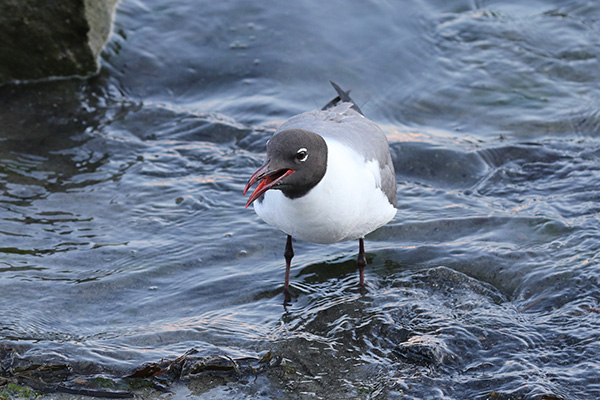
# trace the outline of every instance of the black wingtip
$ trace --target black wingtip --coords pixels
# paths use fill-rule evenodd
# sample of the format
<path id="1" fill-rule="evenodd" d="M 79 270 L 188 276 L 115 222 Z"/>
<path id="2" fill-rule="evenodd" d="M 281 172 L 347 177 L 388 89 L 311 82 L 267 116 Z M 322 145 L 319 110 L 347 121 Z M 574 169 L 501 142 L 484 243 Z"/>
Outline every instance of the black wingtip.
<path id="1" fill-rule="evenodd" d="M 324 110 L 331 108 L 335 106 L 341 102 L 348 102 L 354 104 L 351 108 L 360 113 L 360 114 L 364 114 L 362 112 L 354 100 L 349 96 L 350 90 L 344 91 L 339 85 L 332 81 L 329 81 L 337 93 L 339 95 L 333 99 L 321 109 Z"/>

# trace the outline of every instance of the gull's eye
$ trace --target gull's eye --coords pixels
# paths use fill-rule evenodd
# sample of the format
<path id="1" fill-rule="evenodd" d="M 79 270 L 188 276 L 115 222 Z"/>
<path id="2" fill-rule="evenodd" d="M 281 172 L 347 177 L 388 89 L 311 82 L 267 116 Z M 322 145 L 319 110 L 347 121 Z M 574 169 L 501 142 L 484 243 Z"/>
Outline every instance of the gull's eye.
<path id="1" fill-rule="evenodd" d="M 295 159 L 300 162 L 305 162 L 308 156 L 308 152 L 306 148 L 300 148 L 297 152 L 295 156 Z"/>

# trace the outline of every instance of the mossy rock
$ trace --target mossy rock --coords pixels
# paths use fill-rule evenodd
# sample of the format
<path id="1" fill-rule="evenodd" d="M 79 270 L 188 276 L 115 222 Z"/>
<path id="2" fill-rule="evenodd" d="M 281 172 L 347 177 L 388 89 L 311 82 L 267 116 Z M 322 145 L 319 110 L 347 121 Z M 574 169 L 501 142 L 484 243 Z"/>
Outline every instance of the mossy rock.
<path id="1" fill-rule="evenodd" d="M 98 56 L 110 33 L 113 13 L 117 0 L 70 0 L 55 2 L 50 2 L 43 0 L 3 0 L 0 4 L 0 35 L 3 39 L 0 43 L 0 84 L 13 81 L 36 80 L 51 77 L 86 76 L 95 74 L 99 70 Z"/>
<path id="2" fill-rule="evenodd" d="M 4 386 L 0 388 L 0 400 L 5 400 L 28 399 L 34 399 L 40 396 L 41 394 L 26 386 L 20 386 L 13 383 L 9 383 Z"/>

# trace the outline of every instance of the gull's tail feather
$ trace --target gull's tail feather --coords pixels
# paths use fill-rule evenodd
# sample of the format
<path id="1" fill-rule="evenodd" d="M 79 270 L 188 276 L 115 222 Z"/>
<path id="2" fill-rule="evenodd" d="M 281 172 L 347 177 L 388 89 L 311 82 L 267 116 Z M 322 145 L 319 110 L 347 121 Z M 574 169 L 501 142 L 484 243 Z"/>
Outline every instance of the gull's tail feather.
<path id="1" fill-rule="evenodd" d="M 345 91 L 338 85 L 334 81 L 330 81 L 331 84 L 336 91 L 338 95 L 323 107 L 322 110 L 326 110 L 335 106 L 341 102 L 348 102 L 354 104 L 351 108 L 358 112 L 362 115 L 362 112 L 354 100 L 349 96 L 350 90 Z"/>

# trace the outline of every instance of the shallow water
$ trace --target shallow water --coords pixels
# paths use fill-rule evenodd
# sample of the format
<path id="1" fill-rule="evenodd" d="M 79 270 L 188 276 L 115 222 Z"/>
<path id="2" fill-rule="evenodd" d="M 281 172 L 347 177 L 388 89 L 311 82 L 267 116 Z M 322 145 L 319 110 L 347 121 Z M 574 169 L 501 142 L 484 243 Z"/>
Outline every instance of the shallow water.
<path id="1" fill-rule="evenodd" d="M 174 397 L 305 398 L 586 399 L 600 397 L 600 258 L 600 68 L 600 5 L 592 1 L 417 1 L 401 5 L 390 2 L 302 2 L 293 4 L 229 2 L 214 4 L 124 0 L 119 4 L 113 37 L 104 52 L 101 75 L 86 82 L 73 80 L 0 87 L 0 341 L 0 347 L 13 349 L 0 362 L 2 375 L 16 358 L 27 362 L 69 364 L 72 376 L 124 376 L 147 362 L 176 358 L 194 347 L 200 355 L 261 359 L 269 350 L 283 361 L 252 379 L 231 379 L 222 385 L 174 385 Z M 282 305 L 284 234 L 262 223 L 251 210 L 244 209 L 243 185 L 263 160 L 265 142 L 283 120 L 297 113 L 322 106 L 334 96 L 328 79 L 348 88 L 367 116 L 381 125 L 390 140 L 399 186 L 399 213 L 391 223 L 367 237 L 367 293 L 357 290 L 356 242 L 322 245 L 296 241 L 292 273 L 293 301 L 286 310 Z"/>

